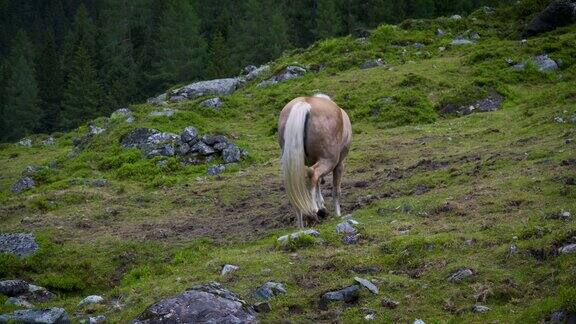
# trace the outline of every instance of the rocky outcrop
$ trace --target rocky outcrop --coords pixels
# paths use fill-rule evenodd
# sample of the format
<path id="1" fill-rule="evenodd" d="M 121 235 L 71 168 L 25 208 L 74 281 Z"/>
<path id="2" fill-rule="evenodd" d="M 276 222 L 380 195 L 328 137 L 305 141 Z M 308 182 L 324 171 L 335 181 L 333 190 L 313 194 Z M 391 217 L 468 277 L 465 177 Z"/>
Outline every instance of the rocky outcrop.
<path id="1" fill-rule="evenodd" d="M 466 105 L 458 105 L 449 102 L 442 105 L 439 110 L 439 113 L 443 115 L 467 115 L 472 113 L 481 112 L 492 112 L 497 110 L 501 107 L 504 100 L 504 97 L 496 92 L 491 92 L 485 98 L 478 100 Z"/>
<path id="2" fill-rule="evenodd" d="M 241 87 L 242 83 L 242 78 L 226 78 L 224 79 L 219 79 L 196 82 L 170 92 L 170 101 L 175 102 L 192 99 L 208 95 L 213 95 L 218 96 L 231 94 Z"/>
<path id="3" fill-rule="evenodd" d="M 127 134 L 122 137 L 120 143 L 123 148 L 140 148 L 147 141 L 148 137 L 159 132 L 158 130 L 145 128 L 136 128 L 131 131 Z"/>
<path id="4" fill-rule="evenodd" d="M 554 0 L 528 24 L 524 33 L 528 36 L 531 36 L 548 31 L 554 30 L 559 27 L 565 26 L 576 23 L 576 1 L 572 0 Z"/>
<path id="5" fill-rule="evenodd" d="M 303 68 L 299 66 L 288 66 L 282 70 L 269 79 L 263 81 L 256 86 L 262 88 L 292 79 L 302 77 L 307 71 Z"/>
<path id="6" fill-rule="evenodd" d="M 131 323 L 135 324 L 165 323 L 258 323 L 255 311 L 235 294 L 216 282 L 212 282 L 208 284 L 196 286 L 178 295 L 161 300 L 148 308 Z"/>
<path id="7" fill-rule="evenodd" d="M 13 254 L 20 257 L 25 257 L 29 256 L 33 254 L 38 250 L 38 246 L 36 242 L 35 237 L 32 233 L 13 233 L 11 234 L 0 234 L 0 252 Z"/>
<path id="8" fill-rule="evenodd" d="M 43 324 L 64 324 L 71 323 L 68 315 L 63 308 L 49 308 L 45 309 L 37 309 L 19 310 L 8 314 L 0 315 L 0 323 L 12 323 Z"/>

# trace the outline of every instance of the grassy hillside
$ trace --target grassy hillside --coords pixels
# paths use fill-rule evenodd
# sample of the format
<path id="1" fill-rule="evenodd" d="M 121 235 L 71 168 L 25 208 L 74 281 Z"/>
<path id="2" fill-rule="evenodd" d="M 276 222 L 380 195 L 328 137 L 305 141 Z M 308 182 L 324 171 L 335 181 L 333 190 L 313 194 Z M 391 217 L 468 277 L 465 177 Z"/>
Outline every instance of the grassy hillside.
<path id="1" fill-rule="evenodd" d="M 101 118 L 93 122 L 107 130 L 93 137 L 84 150 L 73 149 L 73 138 L 87 133 L 87 125 L 67 134 L 54 134 L 57 146 L 26 148 L 11 144 L 0 146 L 0 232 L 35 232 L 41 250 L 26 260 L 0 253 L 0 278 L 21 278 L 56 292 L 59 297 L 40 306 L 64 306 L 71 315 L 77 313 L 76 304 L 88 294 L 102 294 L 108 302 L 88 311 L 106 315 L 111 322 L 128 322 L 158 299 L 175 294 L 193 285 L 215 280 L 254 303 L 254 290 L 269 279 L 286 284 L 288 292 L 271 300 L 272 312 L 258 315 L 263 322 L 363 321 L 367 308 L 376 311 L 377 321 L 410 322 L 419 317 L 427 322 L 538 322 L 562 307 L 576 312 L 576 254 L 557 254 L 557 248 L 576 239 L 576 186 L 576 167 L 561 162 L 576 157 L 576 43 L 576 26 L 566 27 L 523 41 L 516 37 L 520 22 L 536 10 L 519 7 L 490 11 L 482 10 L 462 19 L 412 20 L 397 26 L 379 26 L 367 39 L 342 38 L 322 41 L 307 49 L 294 51 L 272 63 L 274 71 L 295 63 L 311 70 L 304 77 L 266 88 L 257 88 L 255 82 L 224 98 L 220 112 L 198 106 L 201 99 L 169 105 L 178 111 L 173 117 L 148 117 L 157 107 L 148 104 L 130 106 L 136 118 L 135 124 Z M 276 237 L 295 230 L 295 221 L 282 188 L 275 128 L 279 111 L 293 97 L 320 92 L 328 94 L 350 114 L 355 132 L 343 182 L 343 211 L 361 223 L 362 240 L 356 245 L 344 245 L 334 230 L 340 220 L 332 217 L 313 227 L 321 232 L 321 241 L 289 252 L 275 248 Z M 250 155 L 218 176 L 205 176 L 209 165 L 182 166 L 176 157 L 161 166 L 135 149 L 121 149 L 118 139 L 134 127 L 149 127 L 177 133 L 190 124 L 204 132 L 226 134 Z M 321 293 L 353 284 L 354 270 L 369 267 L 378 271 L 358 276 L 376 280 L 381 292 L 376 297 L 364 289 L 358 303 L 317 307 Z M 468 105 L 495 92 L 506 98 L 498 111 L 455 117 L 437 113 L 445 104 Z M 563 62 L 558 70 L 542 73 L 529 63 L 524 71 L 511 68 L 505 59 L 521 62 L 542 53 Z M 15 195 L 9 189 L 27 165 L 54 165 L 36 174 L 37 188 Z M 455 284 L 446 280 L 453 270 L 471 267 L 475 275 Z M 473 45 L 450 45 L 456 35 L 468 36 L 474 31 L 481 36 Z M 362 62 L 379 57 L 387 64 L 371 69 L 358 69 Z M 220 268 L 228 262 L 241 268 L 229 276 L 220 277 Z M 474 304 L 487 305 L 492 311 L 479 314 L 466 311 Z M 384 297 L 401 303 L 395 310 L 380 306 Z M 0 294 L 0 314 L 13 309 Z M 105 187 L 90 186 L 90 179 L 109 179 Z M 573 213 L 569 220 L 556 217 L 563 210 Z M 330 180 L 323 188 L 325 197 L 330 197 Z M 442 37 L 435 35 L 438 27 L 447 33 Z M 509 253 L 511 244 L 517 247 L 517 253 Z M 34 136 L 34 144 L 47 136 Z"/>

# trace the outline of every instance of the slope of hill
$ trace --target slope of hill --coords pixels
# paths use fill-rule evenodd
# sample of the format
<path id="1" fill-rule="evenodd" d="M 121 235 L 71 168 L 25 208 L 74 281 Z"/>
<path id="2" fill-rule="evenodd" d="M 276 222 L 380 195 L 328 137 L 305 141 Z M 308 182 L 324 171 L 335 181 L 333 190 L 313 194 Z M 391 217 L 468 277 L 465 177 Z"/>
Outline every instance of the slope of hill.
<path id="1" fill-rule="evenodd" d="M 147 104 L 130 106 L 136 122 L 127 124 L 123 118 L 99 119 L 92 124 L 105 130 L 75 147 L 72 140 L 89 132 L 87 125 L 65 134 L 53 134 L 56 144 L 48 147 L 40 144 L 47 136 L 32 136 L 33 147 L 1 146 L 0 221 L 2 233 L 34 232 L 40 250 L 26 259 L 0 253 L 0 278 L 19 278 L 54 291 L 57 297 L 36 306 L 63 306 L 74 319 L 103 314 L 112 322 L 131 321 L 152 303 L 198 284 L 217 281 L 252 304 L 258 301 L 254 291 L 269 280 L 285 284 L 287 292 L 270 299 L 271 311 L 257 315 L 262 322 L 360 321 L 374 313 L 377 321 L 476 322 L 539 322 L 558 310 L 576 312 L 576 254 L 562 248 L 576 243 L 576 166 L 576 27 L 572 25 L 523 40 L 515 38 L 518 18 L 527 16 L 522 7 L 494 10 L 485 8 L 463 19 L 408 20 L 398 26 L 382 25 L 365 38 L 342 38 L 323 41 L 307 49 L 294 51 L 271 63 L 273 72 L 293 64 L 309 69 L 305 76 L 267 87 L 258 87 L 259 79 L 222 98 L 224 106 L 216 110 L 199 105 L 206 97 L 158 106 Z M 355 135 L 343 183 L 343 211 L 358 221 L 359 242 L 345 245 L 334 227 L 343 221 L 333 217 L 312 226 L 321 233 L 319 240 L 307 237 L 284 249 L 277 246 L 277 237 L 295 230 L 294 217 L 282 190 L 276 140 L 276 118 L 283 105 L 296 96 L 326 92 L 351 115 Z M 146 159 L 138 149 L 122 149 L 119 140 L 137 126 L 179 134 L 187 126 L 197 127 L 201 133 L 225 134 L 249 154 L 217 176 L 206 176 L 208 168 L 222 161 L 183 166 L 178 157 Z M 356 276 L 373 280 L 379 288 L 378 296 L 363 289 L 355 302 L 334 302 L 323 308 L 319 299 L 325 292 L 352 285 Z M 28 165 L 42 166 L 32 174 L 37 187 L 14 195 L 9 189 Z M 105 296 L 105 302 L 79 310 L 77 303 L 91 293 Z M 561 64 L 551 70 L 540 71 L 540 60 L 549 63 L 542 54 Z M 150 116 L 151 112 L 168 107 L 177 111 L 173 116 Z M 224 264 L 239 265 L 239 269 L 224 277 L 219 274 Z M 18 308 L 4 304 L 8 297 L 0 294 L 0 313 Z M 451 276 L 461 269 L 470 269 L 468 277 L 457 281 Z M 359 69 L 362 63 L 380 58 L 373 68 Z M 322 190 L 329 197 L 331 188 L 328 180 Z"/>

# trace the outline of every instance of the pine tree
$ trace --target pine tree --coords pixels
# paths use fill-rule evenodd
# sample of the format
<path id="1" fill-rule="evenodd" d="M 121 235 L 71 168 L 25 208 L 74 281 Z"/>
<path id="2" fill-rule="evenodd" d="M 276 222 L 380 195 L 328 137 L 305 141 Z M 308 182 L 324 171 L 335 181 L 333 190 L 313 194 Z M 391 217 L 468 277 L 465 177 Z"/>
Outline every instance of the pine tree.
<path id="1" fill-rule="evenodd" d="M 96 28 L 83 3 L 78 8 L 76 12 L 71 30 L 66 37 L 64 49 L 64 55 L 63 66 L 66 78 L 68 76 L 70 64 L 74 59 L 80 45 L 82 43 L 90 57 L 92 62 L 99 61 L 96 43 Z"/>
<path id="2" fill-rule="evenodd" d="M 46 132 L 51 132 L 57 129 L 59 123 L 60 113 L 60 106 L 62 97 L 63 79 L 61 64 L 59 55 L 56 46 L 53 33 L 49 32 L 46 36 L 45 44 L 37 58 L 36 71 L 36 78 L 38 83 L 40 106 L 43 113 L 40 130 Z"/>
<path id="3" fill-rule="evenodd" d="M 65 128 L 77 127 L 80 123 L 93 119 L 102 114 L 102 103 L 103 93 L 98 78 L 97 74 L 86 46 L 81 42 L 78 46 L 75 54 L 70 64 L 68 77 L 62 104 L 61 121 L 61 126 Z"/>
<path id="4" fill-rule="evenodd" d="M 334 0 L 318 0 L 318 4 L 316 22 L 316 37 L 319 39 L 323 39 L 333 37 L 339 34 L 341 30 L 342 23 L 340 14 Z"/>
<path id="5" fill-rule="evenodd" d="M 5 138 L 10 140 L 19 138 L 35 131 L 40 125 L 41 111 L 38 105 L 38 90 L 35 76 L 33 47 L 29 40 L 27 35 L 23 30 L 19 30 L 16 35 L 7 60 L 8 76 L 6 80 L 5 93 L 5 104 L 2 118 L 6 127 Z"/>
<path id="6" fill-rule="evenodd" d="M 232 66 L 230 62 L 230 52 L 228 46 L 224 37 L 220 31 L 216 31 L 211 41 L 209 50 L 210 60 L 207 69 L 207 75 L 211 78 L 218 78 L 227 76 L 234 72 Z"/>
<path id="7" fill-rule="evenodd" d="M 201 78 L 205 75 L 204 68 L 204 63 L 207 56 L 207 49 L 206 42 L 200 34 L 199 25 L 199 20 L 191 3 L 187 0 L 170 0 L 165 3 L 166 7 L 161 15 L 159 23 L 158 32 L 155 39 L 156 59 L 153 65 L 155 71 L 154 75 L 155 79 L 167 86 L 179 82 L 192 80 Z"/>

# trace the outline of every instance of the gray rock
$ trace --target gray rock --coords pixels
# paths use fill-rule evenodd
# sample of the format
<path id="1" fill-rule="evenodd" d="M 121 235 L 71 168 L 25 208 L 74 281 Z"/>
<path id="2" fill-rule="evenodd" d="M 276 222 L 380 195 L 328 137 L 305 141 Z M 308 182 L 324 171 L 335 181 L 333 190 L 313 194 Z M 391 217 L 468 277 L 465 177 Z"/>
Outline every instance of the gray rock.
<path id="1" fill-rule="evenodd" d="M 257 67 L 253 65 L 247 65 L 247 66 L 243 68 L 241 72 L 241 76 L 245 76 L 257 69 Z"/>
<path id="2" fill-rule="evenodd" d="M 445 31 L 439 28 L 436 31 L 436 36 L 441 37 L 443 37 L 445 35 Z"/>
<path id="3" fill-rule="evenodd" d="M 569 254 L 576 253 L 576 243 L 571 244 L 565 245 L 558 249 L 558 252 L 562 254 Z"/>
<path id="4" fill-rule="evenodd" d="M 28 284 L 28 292 L 22 295 L 20 295 L 20 297 L 30 302 L 45 302 L 54 298 L 54 294 L 47 290 L 46 288 L 38 286 L 32 284 Z"/>
<path id="5" fill-rule="evenodd" d="M 457 14 L 453 15 L 449 18 L 453 20 L 459 20 L 463 18 L 459 15 Z"/>
<path id="6" fill-rule="evenodd" d="M 425 324 L 425 323 L 424 321 L 420 319 L 416 319 L 413 323 L 414 324 Z"/>
<path id="7" fill-rule="evenodd" d="M 199 153 L 203 155 L 210 155 L 215 153 L 215 150 L 211 147 L 205 143 L 201 141 L 200 141 L 193 145 L 192 144 L 190 151 L 194 153 Z"/>
<path id="8" fill-rule="evenodd" d="M 532 36 L 540 33 L 553 30 L 559 27 L 565 26 L 576 22 L 576 2 L 568 0 L 554 0 L 529 23 L 526 29 L 526 35 Z"/>
<path id="9" fill-rule="evenodd" d="M 174 109 L 166 108 L 165 108 L 162 110 L 154 111 L 149 114 L 149 116 L 153 117 L 157 117 L 162 116 L 169 117 L 173 116 L 176 112 Z"/>
<path id="10" fill-rule="evenodd" d="M 511 244 L 508 249 L 506 258 L 510 258 L 516 254 L 517 254 L 518 250 L 517 246 L 515 244 Z"/>
<path id="11" fill-rule="evenodd" d="M 489 307 L 482 305 L 474 305 L 473 307 L 472 305 L 471 311 L 474 313 L 483 313 L 487 312 L 491 310 Z"/>
<path id="12" fill-rule="evenodd" d="M 228 95 L 234 92 L 241 87 L 243 81 L 239 78 L 227 78 L 223 79 L 219 79 L 196 82 L 170 92 L 170 100 L 174 102 L 174 98 L 179 97 L 185 99 L 194 99 L 202 96 L 213 95 L 219 96 L 224 95 Z"/>
<path id="13" fill-rule="evenodd" d="M 96 316 L 91 316 L 84 320 L 79 322 L 86 324 L 94 324 L 105 323 L 107 319 L 106 318 L 104 315 L 100 315 Z"/>
<path id="14" fill-rule="evenodd" d="M 451 43 L 453 45 L 465 45 L 474 44 L 474 42 L 468 39 L 461 37 L 457 37 L 453 39 Z"/>
<path id="15" fill-rule="evenodd" d="M 32 140 L 28 138 L 24 138 L 17 142 L 17 145 L 28 148 L 32 147 Z"/>
<path id="16" fill-rule="evenodd" d="M 150 136 L 159 132 L 158 130 L 145 128 L 136 128 L 128 133 L 121 137 L 121 146 L 124 148 L 141 148 L 147 141 Z"/>
<path id="17" fill-rule="evenodd" d="M 28 292 L 28 283 L 22 280 L 18 279 L 14 279 L 12 280 L 6 280 L 0 281 L 0 293 L 9 297 L 16 297 L 24 294 Z"/>
<path id="18" fill-rule="evenodd" d="M 222 157 L 225 163 L 227 164 L 236 162 L 240 161 L 241 155 L 241 150 L 234 144 L 228 144 L 222 151 Z"/>
<path id="19" fill-rule="evenodd" d="M 378 58 L 379 59 L 374 59 L 366 61 L 360 65 L 360 69 L 366 69 L 378 67 L 384 65 L 384 63 L 382 59 Z"/>
<path id="20" fill-rule="evenodd" d="M 301 77 L 307 72 L 304 68 L 297 66 L 287 66 L 287 67 L 269 79 L 263 81 L 256 86 L 261 88 L 286 81 L 292 79 Z"/>
<path id="21" fill-rule="evenodd" d="M 110 117 L 112 119 L 123 119 L 128 123 L 133 123 L 135 120 L 131 110 L 128 108 L 121 108 L 112 113 Z"/>
<path id="22" fill-rule="evenodd" d="M 192 144 L 196 143 L 198 140 L 198 135 L 199 135 L 198 131 L 195 127 L 191 126 L 187 126 L 183 131 L 180 136 L 180 137 L 182 141 L 187 143 Z"/>
<path id="23" fill-rule="evenodd" d="M 559 213 L 558 217 L 559 219 L 568 220 L 571 218 L 571 213 L 568 211 L 563 210 Z"/>
<path id="24" fill-rule="evenodd" d="M 19 323 L 36 324 L 66 324 L 70 323 L 69 316 L 63 308 L 47 308 L 45 309 L 41 309 L 19 310 L 11 313 L 0 315 L 0 323 L 15 322 Z"/>
<path id="25" fill-rule="evenodd" d="M 158 96 L 147 99 L 147 103 L 150 104 L 159 105 L 165 103 L 167 100 L 167 95 L 164 93 L 159 95 Z"/>
<path id="26" fill-rule="evenodd" d="M 505 98 L 497 92 L 491 92 L 488 96 L 484 98 L 471 103 L 467 105 L 459 106 L 449 103 L 443 105 L 439 111 L 440 114 L 447 115 L 455 114 L 458 115 L 467 115 L 472 113 L 483 112 L 492 112 L 497 110 L 501 107 L 503 102 Z"/>
<path id="27" fill-rule="evenodd" d="M 221 152 L 230 144 L 224 143 L 217 143 L 213 145 L 213 149 L 217 151 L 217 152 Z"/>
<path id="28" fill-rule="evenodd" d="M 223 324 L 242 323 L 249 324 L 258 322 L 253 308 L 249 306 L 234 293 L 226 289 L 218 283 L 214 282 L 208 284 L 196 286 L 178 295 L 161 300 L 148 308 L 132 322 L 133 324 L 164 323 L 225 323 Z"/>
<path id="29" fill-rule="evenodd" d="M 213 176 L 222 173 L 225 169 L 225 165 L 221 164 L 220 164 L 213 166 L 208 169 L 207 171 L 207 175 Z"/>
<path id="30" fill-rule="evenodd" d="M 228 264 L 227 264 L 223 266 L 221 271 L 221 275 L 224 276 L 235 271 L 239 269 L 239 266 Z"/>
<path id="31" fill-rule="evenodd" d="M 301 236 L 305 235 L 309 235 L 315 237 L 321 236 L 319 232 L 313 229 L 305 229 L 307 230 L 302 230 L 291 234 L 282 236 L 277 239 L 277 242 L 282 244 L 286 243 L 290 240 L 294 240 L 299 238 Z"/>
<path id="32" fill-rule="evenodd" d="M 159 156 L 175 156 L 175 148 L 176 142 L 179 137 L 177 134 L 162 132 L 164 133 L 157 133 L 150 135 L 146 141 L 142 146 L 141 149 L 144 155 L 148 158 Z"/>
<path id="33" fill-rule="evenodd" d="M 474 275 L 474 271 L 472 269 L 468 268 L 464 268 L 455 271 L 448 276 L 448 281 L 453 282 L 459 282 Z"/>
<path id="34" fill-rule="evenodd" d="M 34 175 L 38 172 L 43 169 L 43 167 L 36 165 L 29 165 L 25 167 L 21 174 L 22 176 L 26 177 L 30 177 Z"/>
<path id="35" fill-rule="evenodd" d="M 106 129 L 93 125 L 89 125 L 89 134 L 92 135 L 97 135 L 103 133 Z"/>
<path id="36" fill-rule="evenodd" d="M 49 136 L 49 137 L 41 142 L 42 145 L 45 146 L 52 146 L 56 144 L 56 143 L 55 139 L 51 136 Z"/>
<path id="37" fill-rule="evenodd" d="M 190 152 L 191 147 L 190 146 L 188 143 L 180 141 L 177 141 L 176 148 L 178 154 L 180 155 L 184 155 Z"/>
<path id="38" fill-rule="evenodd" d="M 99 304 L 103 302 L 104 300 L 105 299 L 101 296 L 97 295 L 92 295 L 88 296 L 81 301 L 80 300 L 79 304 L 76 306 L 80 308 L 91 304 Z"/>
<path id="39" fill-rule="evenodd" d="M 32 308 L 34 307 L 32 304 L 25 300 L 15 297 L 10 297 L 6 300 L 5 305 L 9 305 L 18 307 L 23 308 Z"/>
<path id="40" fill-rule="evenodd" d="M 536 67 L 539 71 L 552 71 L 558 69 L 558 64 L 553 60 L 549 58 L 547 54 L 543 54 L 534 57 L 530 59 L 531 63 L 532 61 Z M 526 66 L 527 62 L 521 62 L 512 66 L 513 69 L 518 70 L 524 70 Z"/>
<path id="41" fill-rule="evenodd" d="M 255 68 L 246 74 L 245 73 L 245 78 L 247 81 L 251 81 L 256 79 L 266 74 L 270 73 L 271 69 L 269 65 L 264 65 L 257 68 Z"/>
<path id="42" fill-rule="evenodd" d="M 416 42 L 412 45 L 417 49 L 424 49 L 425 47 L 425 45 L 421 43 L 417 42 Z"/>
<path id="43" fill-rule="evenodd" d="M 320 303 L 324 308 L 329 302 L 336 301 L 352 302 L 358 299 L 360 286 L 356 285 L 352 285 L 338 290 L 328 292 L 322 295 Z"/>
<path id="44" fill-rule="evenodd" d="M 471 32 L 470 34 L 470 38 L 474 40 L 476 40 L 480 39 L 480 37 L 479 33 L 475 32 Z"/>
<path id="45" fill-rule="evenodd" d="M 16 233 L 12 234 L 0 234 L 0 252 L 8 253 L 16 255 L 20 257 L 25 257 L 29 256 L 33 254 L 38 250 L 38 246 L 35 240 L 35 236 L 31 233 Z"/>
<path id="46" fill-rule="evenodd" d="M 352 235 L 357 233 L 357 230 L 351 225 L 355 223 L 348 220 L 345 221 L 336 225 L 336 232 L 340 234 Z"/>
<path id="47" fill-rule="evenodd" d="M 342 243 L 349 245 L 356 244 L 360 239 L 361 235 L 359 234 L 353 234 L 351 235 L 346 235 L 341 238 Z"/>
<path id="48" fill-rule="evenodd" d="M 274 281 L 271 281 L 267 282 L 261 286 L 256 290 L 255 295 L 259 298 L 266 300 L 268 300 L 277 295 L 282 293 L 286 293 L 287 292 L 285 287 L 282 283 L 272 282 Z"/>
<path id="49" fill-rule="evenodd" d="M 228 143 L 228 140 L 226 136 L 222 135 L 213 135 L 205 134 L 201 139 L 202 142 L 210 146 L 212 146 L 218 143 Z"/>
<path id="50" fill-rule="evenodd" d="M 103 179 L 94 179 L 90 181 L 91 185 L 94 187 L 104 187 L 108 185 L 108 181 L 109 180 L 101 178 Z"/>
<path id="51" fill-rule="evenodd" d="M 218 97 L 214 98 L 213 98 L 202 101 L 200 104 L 202 107 L 213 108 L 217 109 L 221 107 L 223 103 L 222 104 L 222 100 Z"/>
<path id="52" fill-rule="evenodd" d="M 379 291 L 378 287 L 371 282 L 369 280 L 358 277 L 355 277 L 354 280 L 366 288 L 371 292 L 374 294 L 378 294 L 379 292 Z"/>
<path id="53" fill-rule="evenodd" d="M 381 301 L 381 305 L 386 308 L 393 309 L 397 308 L 399 306 L 399 302 L 390 299 L 386 299 L 386 298 Z"/>
<path id="54" fill-rule="evenodd" d="M 271 306 L 269 302 L 258 302 L 253 305 L 254 310 L 259 313 L 266 313 L 271 311 L 272 310 Z"/>

